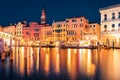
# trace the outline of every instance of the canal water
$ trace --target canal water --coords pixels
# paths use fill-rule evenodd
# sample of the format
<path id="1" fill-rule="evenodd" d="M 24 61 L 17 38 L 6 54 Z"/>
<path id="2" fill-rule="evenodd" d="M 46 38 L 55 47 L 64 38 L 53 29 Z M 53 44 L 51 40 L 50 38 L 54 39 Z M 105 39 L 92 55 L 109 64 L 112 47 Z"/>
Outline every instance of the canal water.
<path id="1" fill-rule="evenodd" d="M 10 57 L 8 56 L 7 55 L 5 61 L 1 61 L 1 58 L 0 61 L 0 80 L 120 80 L 120 50 L 118 49 L 93 49 L 95 50 L 89 49 L 68 49 L 50 48 L 41 48 L 41 50 L 38 49 L 40 48 L 25 47 L 22 47 L 18 48 L 13 48 L 14 56 L 14 60 L 12 61 L 10 61 Z"/>

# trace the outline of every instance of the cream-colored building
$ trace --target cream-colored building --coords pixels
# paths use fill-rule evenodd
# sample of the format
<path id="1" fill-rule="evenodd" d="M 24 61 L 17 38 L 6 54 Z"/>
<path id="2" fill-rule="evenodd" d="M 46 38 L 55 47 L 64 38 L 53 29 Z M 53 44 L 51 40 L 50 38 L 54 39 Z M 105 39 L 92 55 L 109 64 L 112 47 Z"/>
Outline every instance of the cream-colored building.
<path id="1" fill-rule="evenodd" d="M 97 23 L 90 23 L 89 26 L 89 33 L 90 37 L 89 35 L 89 40 L 91 40 L 100 41 L 101 37 L 101 28 L 99 24 Z"/>
<path id="2" fill-rule="evenodd" d="M 103 43 L 104 44 L 108 46 L 116 46 L 116 47 L 120 46 L 120 4 L 116 5 L 115 5 L 103 8 L 100 9 L 101 19 L 101 39 Z"/>
<path id="3" fill-rule="evenodd" d="M 16 35 L 16 26 L 14 25 L 9 25 L 11 26 L 6 26 L 3 28 L 3 32 L 10 34 L 14 36 Z"/>
<path id="4" fill-rule="evenodd" d="M 67 26 L 68 26 L 66 21 L 60 21 L 58 22 L 53 22 L 52 27 L 53 40 L 56 41 L 66 41 L 67 31 L 66 30 Z"/>
<path id="5" fill-rule="evenodd" d="M 22 33 L 23 28 L 26 24 L 26 22 L 21 23 L 23 22 L 18 22 L 16 26 L 16 36 L 20 38 L 21 40 L 22 36 L 23 32 Z"/>

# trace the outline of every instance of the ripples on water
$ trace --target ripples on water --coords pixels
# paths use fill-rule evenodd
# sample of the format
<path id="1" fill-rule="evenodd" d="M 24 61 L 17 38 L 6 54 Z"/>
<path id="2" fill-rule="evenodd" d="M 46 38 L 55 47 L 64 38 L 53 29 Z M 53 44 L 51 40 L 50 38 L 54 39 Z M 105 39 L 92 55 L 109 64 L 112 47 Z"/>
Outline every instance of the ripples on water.
<path id="1" fill-rule="evenodd" d="M 6 56 L 6 58 L 4 62 L 3 63 L 0 59 L 0 80 L 120 80 L 120 75 L 119 77 L 120 71 L 120 51 L 118 48 L 117 50 L 113 49 L 103 49 L 99 50 L 95 49 L 96 50 L 84 49 L 68 49 L 50 48 L 41 48 L 41 50 L 40 52 L 38 48 L 25 47 L 21 47 L 18 52 L 18 48 L 16 48 L 16 51 L 13 47 L 14 53 L 14 60 L 12 63 L 9 59 L 9 56 Z"/>

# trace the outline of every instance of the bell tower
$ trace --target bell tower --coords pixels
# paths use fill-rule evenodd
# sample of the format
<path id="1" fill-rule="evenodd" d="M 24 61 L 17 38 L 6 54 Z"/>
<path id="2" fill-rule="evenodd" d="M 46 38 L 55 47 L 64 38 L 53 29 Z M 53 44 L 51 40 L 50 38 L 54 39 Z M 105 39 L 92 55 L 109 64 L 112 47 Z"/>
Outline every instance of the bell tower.
<path id="1" fill-rule="evenodd" d="M 44 8 L 42 11 L 41 20 L 41 24 L 46 24 L 46 13 Z"/>

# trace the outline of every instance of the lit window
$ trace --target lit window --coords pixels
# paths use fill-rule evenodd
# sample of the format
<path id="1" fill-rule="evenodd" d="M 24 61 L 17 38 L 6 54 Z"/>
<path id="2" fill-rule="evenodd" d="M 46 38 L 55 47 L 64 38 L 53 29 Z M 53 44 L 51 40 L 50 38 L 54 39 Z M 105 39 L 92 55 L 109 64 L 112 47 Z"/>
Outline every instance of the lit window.
<path id="1" fill-rule="evenodd" d="M 77 24 L 73 24 L 72 27 L 75 28 L 77 27 Z"/>

